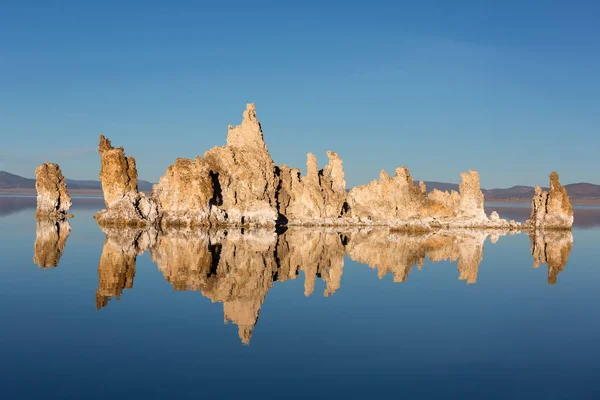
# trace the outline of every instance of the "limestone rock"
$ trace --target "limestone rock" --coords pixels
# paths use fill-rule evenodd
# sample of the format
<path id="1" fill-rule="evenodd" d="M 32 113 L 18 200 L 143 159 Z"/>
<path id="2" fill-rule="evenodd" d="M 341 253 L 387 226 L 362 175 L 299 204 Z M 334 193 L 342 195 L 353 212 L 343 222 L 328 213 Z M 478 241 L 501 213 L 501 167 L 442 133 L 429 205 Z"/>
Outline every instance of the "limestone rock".
<path id="1" fill-rule="evenodd" d="M 161 225 L 165 228 L 169 226 L 207 226 L 215 223 L 224 222 L 224 215 L 216 206 L 219 201 L 215 194 L 215 184 L 212 171 L 204 159 L 197 156 L 193 161 L 189 159 L 179 158 L 175 162 L 160 179 L 159 183 L 153 186 L 152 198 L 158 203 L 161 214 Z"/>
<path id="2" fill-rule="evenodd" d="M 341 159 L 335 152 L 327 151 L 329 162 L 322 170 L 318 170 L 316 158 L 311 152 L 307 156 L 307 175 L 303 177 L 298 169 L 291 169 L 284 165 L 278 168 L 278 174 L 281 182 L 277 193 L 278 197 L 279 212 L 285 219 L 288 224 L 329 224 L 344 215 L 347 195 L 345 177 Z"/>
<path id="3" fill-rule="evenodd" d="M 132 156 L 125 156 L 123 147 L 114 148 L 109 140 L 100 134 L 99 152 L 101 159 L 101 166 L 100 177 L 105 201 L 106 209 L 99 212 L 94 216 L 97 222 L 103 225 L 115 225 L 146 226 L 155 223 L 159 217 L 158 208 L 154 200 L 147 198 L 144 193 L 139 193 L 137 185 L 137 172 L 135 160 Z"/>
<path id="4" fill-rule="evenodd" d="M 35 169 L 36 179 L 37 202 L 36 217 L 41 218 L 61 219 L 69 216 L 68 212 L 72 204 L 71 199 L 67 191 L 66 181 L 58 165 L 50 163 L 44 163 Z"/>
<path id="5" fill-rule="evenodd" d="M 374 221 L 407 220 L 418 218 L 420 210 L 425 206 L 426 200 L 426 196 L 420 188 L 416 187 L 408 169 L 404 166 L 396 169 L 395 177 L 391 178 L 384 170 L 381 171 L 379 181 L 375 180 L 366 185 L 358 186 L 349 191 L 348 198 L 348 205 L 352 216 L 369 218 Z"/>
<path id="6" fill-rule="evenodd" d="M 550 191 L 545 191 L 536 185 L 535 192 L 532 202 L 532 209 L 530 217 L 526 224 L 529 227 L 535 229 L 571 229 L 573 222 L 573 210 L 565 187 L 560 184 L 558 175 L 555 171 L 550 174 Z"/>
<path id="7" fill-rule="evenodd" d="M 249 103 L 243 115 L 242 124 L 236 127 L 229 127 L 227 145 L 222 147 L 215 147 L 204 153 L 204 159 L 212 174 L 214 180 L 213 195 L 216 204 L 225 214 L 225 223 L 240 225 L 275 225 L 278 218 L 276 191 L 279 184 L 279 179 L 275 173 L 275 165 L 264 142 L 261 126 L 256 116 L 254 105 Z"/>
<path id="8" fill-rule="evenodd" d="M 34 246 L 34 253 L 33 262 L 42 268 L 56 267 L 58 264 L 65 248 L 67 239 L 70 234 L 70 223 L 66 220 L 57 220 L 42 218 L 36 220 L 36 238 Z"/>

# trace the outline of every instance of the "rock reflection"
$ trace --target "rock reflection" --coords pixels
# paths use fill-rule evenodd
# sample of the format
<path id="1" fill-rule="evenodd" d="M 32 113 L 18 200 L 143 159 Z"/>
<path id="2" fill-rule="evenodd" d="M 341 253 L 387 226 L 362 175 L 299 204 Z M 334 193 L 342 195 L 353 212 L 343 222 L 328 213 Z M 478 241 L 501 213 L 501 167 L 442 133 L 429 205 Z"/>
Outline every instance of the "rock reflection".
<path id="1" fill-rule="evenodd" d="M 393 276 L 393 282 L 404 282 L 415 265 L 421 270 L 426 258 L 435 263 L 442 261 L 458 262 L 459 280 L 464 280 L 469 284 L 477 282 L 478 269 L 483 257 L 484 242 L 491 232 L 475 230 L 440 231 L 432 233 L 420 234 L 407 234 L 391 233 L 384 230 L 373 230 L 353 234 L 347 248 L 348 255 L 354 260 L 378 270 L 378 275 L 381 280 L 390 272 Z M 502 232 L 495 235 L 508 233 Z"/>
<path id="2" fill-rule="evenodd" d="M 61 257 L 71 230 L 69 222 L 65 220 L 36 219 L 36 238 L 34 246 L 34 253 L 33 262 L 42 268 L 57 267 Z"/>
<path id="3" fill-rule="evenodd" d="M 531 253 L 534 260 L 533 268 L 537 268 L 545 263 L 548 267 L 548 284 L 552 285 L 556 284 L 558 274 L 563 271 L 568 261 L 568 257 L 571 251 L 573 244 L 573 236 L 571 231 L 539 231 L 530 235 L 531 245 Z"/>
<path id="4" fill-rule="evenodd" d="M 119 300 L 123 289 L 128 289 L 132 288 L 136 270 L 136 258 L 149 248 L 155 245 L 156 241 L 157 232 L 153 229 L 144 230 L 140 229 L 129 229 L 121 230 L 117 229 L 103 228 L 106 236 L 98 268 L 98 273 L 99 279 L 96 294 L 96 309 L 98 310 L 106 306 L 111 297 L 115 297 Z"/>
<path id="5" fill-rule="evenodd" d="M 105 307 L 112 296 L 119 299 L 123 290 L 133 286 L 137 256 L 149 248 L 151 256 L 166 280 L 176 291 L 196 291 L 213 302 L 223 303 L 224 323 L 232 322 L 237 325 L 239 337 L 244 345 L 249 343 L 267 294 L 275 283 L 296 279 L 304 272 L 304 296 L 313 294 L 318 277 L 325 283 L 324 296 L 330 296 L 340 289 L 345 255 L 376 270 L 380 279 L 391 273 L 395 282 L 405 282 L 413 267 L 422 268 L 427 259 L 434 263 L 442 261 L 457 262 L 458 279 L 470 284 L 477 283 L 479 265 L 483 258 L 484 244 L 488 238 L 493 244 L 503 235 L 514 232 L 503 231 L 443 230 L 421 234 L 396 233 L 387 229 L 292 228 L 279 234 L 271 230 L 174 230 L 158 233 L 153 229 L 125 229 L 105 230 L 106 238 L 98 269 L 99 279 L 96 301 L 97 309 Z M 565 266 L 572 244 L 571 232 L 538 232 L 531 240 L 531 250 L 536 266 L 545 263 L 549 266 L 549 283 L 556 283 L 556 276 Z"/>
<path id="6" fill-rule="evenodd" d="M 255 325 L 266 294 L 273 284 L 277 269 L 277 262 L 275 254 L 277 239 L 275 232 L 264 230 L 254 230 L 244 233 L 240 231 L 219 231 L 211 232 L 171 231 L 159 237 L 157 245 L 151 250 L 152 259 L 157 263 L 159 269 L 176 290 L 195 290 L 212 301 L 223 303 L 224 319 L 226 323 L 230 321 L 238 325 L 239 336 L 243 343 L 249 343 Z"/>

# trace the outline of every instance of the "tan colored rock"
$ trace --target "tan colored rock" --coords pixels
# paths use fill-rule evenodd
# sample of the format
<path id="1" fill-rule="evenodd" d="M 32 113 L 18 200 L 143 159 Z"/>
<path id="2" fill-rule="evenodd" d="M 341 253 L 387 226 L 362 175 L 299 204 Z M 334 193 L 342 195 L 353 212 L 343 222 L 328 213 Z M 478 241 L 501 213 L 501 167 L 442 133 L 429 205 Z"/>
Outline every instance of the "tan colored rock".
<path id="1" fill-rule="evenodd" d="M 322 170 L 318 170 L 316 157 L 310 152 L 307 156 L 307 175 L 303 177 L 298 169 L 291 169 L 284 165 L 278 168 L 278 174 L 280 178 L 280 184 L 277 195 L 279 210 L 280 214 L 284 217 L 288 224 L 331 224 L 344 215 L 347 195 L 345 187 L 346 183 L 341 159 L 335 152 L 327 151 L 329 162 Z"/>
<path id="2" fill-rule="evenodd" d="M 462 215 L 478 219 L 486 219 L 484 208 L 484 196 L 480 187 L 480 181 L 478 171 L 470 170 L 466 173 L 461 173 L 461 182 L 459 186 L 460 199 L 459 210 Z"/>
<path id="3" fill-rule="evenodd" d="M 227 147 L 238 148 L 244 150 L 256 150 L 262 152 L 268 152 L 267 147 L 265 143 L 261 125 L 256 115 L 255 105 L 252 103 L 248 103 L 243 114 L 243 119 L 241 125 L 234 127 L 229 125 L 228 130 L 227 143 Z"/>
<path id="4" fill-rule="evenodd" d="M 531 253 L 534 260 L 533 268 L 537 268 L 545 263 L 548 267 L 548 284 L 552 285 L 556 284 L 558 274 L 563 271 L 568 261 L 568 257 L 572 249 L 573 243 L 573 234 L 569 231 L 550 230 L 546 231 L 535 231 L 530 234 L 531 248 Z"/>
<path id="5" fill-rule="evenodd" d="M 108 226 L 112 225 L 129 226 L 147 226 L 155 223 L 159 217 L 158 207 L 152 199 L 148 199 L 144 194 L 138 192 L 136 163 L 133 157 L 125 155 L 123 147 L 114 148 L 109 140 L 100 134 L 99 152 L 101 159 L 101 165 L 100 178 L 104 195 L 106 209 L 97 213 L 94 217 L 99 224 Z"/>
<path id="6" fill-rule="evenodd" d="M 66 181 L 58 165 L 50 163 L 43 163 L 35 169 L 36 179 L 37 202 L 36 217 L 41 218 L 60 219 L 69 216 L 68 212 L 72 204 L 71 199 L 67 191 Z"/>
<path id="7" fill-rule="evenodd" d="M 189 159 L 179 158 L 175 162 L 160 179 L 159 183 L 153 186 L 152 198 L 158 203 L 161 214 L 161 225 L 165 228 L 171 226 L 207 226 L 224 221 L 224 213 L 220 212 L 216 206 L 220 200 L 215 195 L 212 171 L 204 159 L 197 156 L 193 161 Z"/>
<path id="8" fill-rule="evenodd" d="M 34 253 L 33 262 L 42 268 L 56 267 L 58 264 L 65 248 L 67 239 L 70 234 L 70 223 L 66 220 L 56 220 L 44 218 L 36 219 L 36 238 L 34 246 Z"/>
<path id="9" fill-rule="evenodd" d="M 279 184 L 279 179 L 275 173 L 275 165 L 264 142 L 261 126 L 256 116 L 254 105 L 249 103 L 244 114 L 242 124 L 236 127 L 229 127 L 227 145 L 222 147 L 215 147 L 204 153 L 204 158 L 214 178 L 214 197 L 216 201 L 216 206 L 225 213 L 224 220 L 227 224 L 244 225 L 275 225 L 278 218 L 276 191 Z"/>
<path id="10" fill-rule="evenodd" d="M 392 220 L 409 220 L 418 218 L 421 210 L 426 206 L 426 196 L 420 188 L 416 187 L 408 169 L 404 167 L 396 168 L 396 175 L 392 178 L 382 169 L 379 181 L 375 180 L 366 185 L 354 187 L 348 194 L 348 204 L 351 215 L 360 218 L 367 218 L 377 222 L 386 222 Z"/>
<path id="11" fill-rule="evenodd" d="M 264 140 L 264 135 L 253 104 L 247 104 L 241 125 L 228 127 L 227 145 L 213 148 L 193 160 L 177 159 L 155 187 L 151 198 L 147 198 L 137 190 L 137 172 L 134 158 L 125 156 L 123 148 L 114 148 L 108 140 L 101 135 L 99 150 L 102 160 L 101 177 L 107 209 L 96 214 L 97 221 L 104 225 L 123 225 L 144 226 L 153 225 L 186 227 L 231 225 L 238 226 L 273 226 L 277 223 L 292 225 L 350 226 L 386 225 L 398 230 L 417 231 L 431 231 L 439 229 L 466 228 L 520 229 L 520 224 L 502 219 L 495 213 L 490 220 L 484 213 L 484 199 L 477 172 L 470 170 L 462 175 L 459 193 L 435 190 L 428 194 L 423 181 L 416 186 L 407 167 L 397 168 L 393 179 L 383 170 L 380 174 L 380 179 L 347 191 L 342 159 L 332 151 L 326 152 L 330 162 L 319 171 L 316 157 L 310 152 L 307 157 L 307 174 L 303 177 L 299 170 L 285 165 L 275 166 Z"/>
<path id="12" fill-rule="evenodd" d="M 572 207 L 565 187 L 560 184 L 558 175 L 555 171 L 550 174 L 550 191 L 545 191 L 536 185 L 535 192 L 532 202 L 532 211 L 529 219 L 526 224 L 529 227 L 535 229 L 571 229 L 574 220 Z"/>

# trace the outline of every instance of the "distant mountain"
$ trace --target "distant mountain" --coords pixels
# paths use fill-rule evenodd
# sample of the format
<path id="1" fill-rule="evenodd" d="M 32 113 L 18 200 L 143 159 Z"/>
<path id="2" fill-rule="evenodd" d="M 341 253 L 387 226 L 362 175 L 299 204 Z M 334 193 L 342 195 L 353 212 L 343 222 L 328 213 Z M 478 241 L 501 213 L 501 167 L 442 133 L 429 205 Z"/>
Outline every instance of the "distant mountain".
<path id="1" fill-rule="evenodd" d="M 35 189 L 35 179 L 26 178 L 0 170 L 0 189 Z M 76 180 L 66 179 L 67 187 L 69 189 L 101 190 L 101 185 L 100 181 L 90 180 Z M 153 183 L 142 180 L 138 180 L 138 189 L 141 191 L 151 191 Z"/>

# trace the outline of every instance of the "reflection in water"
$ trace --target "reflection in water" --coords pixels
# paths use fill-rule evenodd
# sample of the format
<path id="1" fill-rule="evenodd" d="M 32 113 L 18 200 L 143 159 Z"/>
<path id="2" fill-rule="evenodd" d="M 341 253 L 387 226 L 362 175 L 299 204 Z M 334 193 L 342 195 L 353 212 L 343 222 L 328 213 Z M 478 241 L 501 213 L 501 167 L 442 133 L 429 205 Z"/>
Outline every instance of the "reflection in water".
<path id="1" fill-rule="evenodd" d="M 381 280 L 390 272 L 393 276 L 394 282 L 405 282 L 413 266 L 417 265 L 421 269 L 427 256 L 433 263 L 447 260 L 453 262 L 458 261 L 459 279 L 472 283 L 476 283 L 479 265 L 483 257 L 483 250 L 484 242 L 491 232 L 468 230 L 445 231 L 423 234 L 406 234 L 390 233 L 384 230 L 374 230 L 353 234 L 346 250 L 352 259 L 378 270 L 378 275 Z M 497 234 L 492 239 L 493 243 L 497 240 Z"/>
<path id="2" fill-rule="evenodd" d="M 154 229 L 143 230 L 139 229 L 108 229 L 103 229 L 106 235 L 98 269 L 99 280 L 96 295 L 96 309 L 98 310 L 107 305 L 109 298 L 114 296 L 119 300 L 123 289 L 128 289 L 133 287 L 133 282 L 135 275 L 136 258 L 155 244 L 157 234 Z"/>
<path id="3" fill-rule="evenodd" d="M 71 230 L 68 220 L 60 220 L 38 219 L 36 222 L 36 238 L 34 246 L 34 253 L 33 262 L 42 268 L 55 267 L 57 266 L 62 255 L 66 242 Z"/>
<path id="4" fill-rule="evenodd" d="M 281 234 L 268 230 L 226 230 L 214 231 L 172 230 L 159 234 L 155 229 L 117 229 L 103 228 L 106 237 L 98 269 L 99 280 L 96 295 L 96 309 L 106 306 L 111 296 L 119 299 L 123 290 L 133 287 L 137 256 L 147 250 L 167 281 L 178 291 L 197 291 L 214 302 L 222 302 L 225 322 L 231 321 L 238 326 L 239 337 L 244 344 L 249 343 L 266 295 L 274 283 L 296 279 L 302 270 L 304 277 L 304 294 L 309 297 L 314 291 L 317 277 L 325 282 L 324 296 L 333 295 L 340 287 L 345 255 L 376 270 L 380 279 L 391 273 L 395 282 L 404 282 L 415 265 L 421 269 L 427 259 L 434 263 L 441 261 L 457 262 L 458 278 L 469 284 L 476 283 L 486 238 L 493 243 L 508 232 L 470 230 L 439 231 L 425 234 L 396 233 L 386 229 L 318 229 L 292 228 Z M 548 282 L 554 285 L 558 273 L 564 269 L 573 243 L 572 232 L 540 232 L 531 238 L 531 252 L 535 267 L 546 263 L 549 269 Z M 56 265 L 68 234 L 68 221 L 47 225 L 39 225 L 35 259 L 45 265 Z"/>
<path id="5" fill-rule="evenodd" d="M 568 261 L 568 257 L 571 251 L 573 243 L 573 236 L 571 231 L 545 231 L 530 235 L 531 245 L 531 253 L 534 260 L 534 269 L 543 264 L 547 264 L 548 268 L 548 284 L 552 285 L 556 283 L 558 274 L 563 271 Z"/>
<path id="6" fill-rule="evenodd" d="M 197 232 L 191 233 L 172 231 L 160 237 L 157 244 L 151 251 L 152 258 L 157 264 L 159 269 L 176 290 L 195 290 L 215 302 L 223 303 L 225 322 L 231 321 L 238 325 L 239 335 L 243 343 L 249 343 L 252 332 L 265 297 L 273 283 L 277 268 L 275 253 L 277 237 L 273 231 L 257 230 L 243 234 L 239 231 L 223 231 L 210 234 L 206 232 Z"/>

